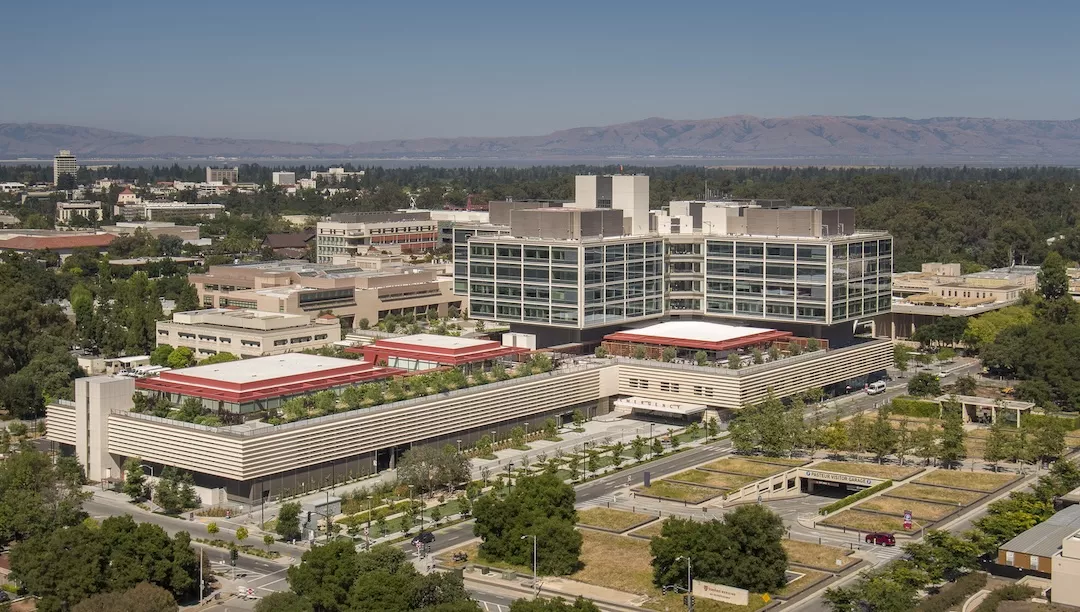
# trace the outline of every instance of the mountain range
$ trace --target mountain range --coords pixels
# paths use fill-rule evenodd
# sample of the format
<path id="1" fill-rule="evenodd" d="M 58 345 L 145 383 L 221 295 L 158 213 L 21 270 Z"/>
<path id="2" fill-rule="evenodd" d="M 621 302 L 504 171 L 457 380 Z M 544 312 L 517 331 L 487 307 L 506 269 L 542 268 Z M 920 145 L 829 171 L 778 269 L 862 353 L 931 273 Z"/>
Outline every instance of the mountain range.
<path id="1" fill-rule="evenodd" d="M 69 149 L 82 159 L 204 159 L 220 157 L 254 160 L 442 158 L 489 160 L 552 160 L 682 158 L 734 163 L 778 160 L 801 163 L 902 164 L 926 163 L 1045 164 L 1072 164 L 1080 162 L 1080 120 L 1024 120 L 952 117 L 922 119 L 830 116 L 803 116 L 787 118 L 763 118 L 741 115 L 713 119 L 681 120 L 654 118 L 608 126 L 571 128 L 540 136 L 430 138 L 338 144 L 173 136 L 146 136 L 78 126 L 29 123 L 0 123 L 0 159 L 49 158 L 60 149 Z"/>

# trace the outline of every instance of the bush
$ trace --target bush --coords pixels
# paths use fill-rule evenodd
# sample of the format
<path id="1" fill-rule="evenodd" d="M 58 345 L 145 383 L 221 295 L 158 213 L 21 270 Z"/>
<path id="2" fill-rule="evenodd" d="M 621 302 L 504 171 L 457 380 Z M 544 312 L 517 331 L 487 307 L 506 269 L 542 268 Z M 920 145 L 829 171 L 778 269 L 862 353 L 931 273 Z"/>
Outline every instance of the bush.
<path id="1" fill-rule="evenodd" d="M 995 612 L 1002 601 L 1022 601 L 1035 596 L 1038 592 L 1034 588 L 1016 585 L 1011 585 L 993 591 L 975 610 L 975 612 Z"/>
<path id="2" fill-rule="evenodd" d="M 927 372 L 921 372 L 910 379 L 907 386 L 909 395 L 921 397 L 930 396 L 936 396 L 941 394 L 940 382 L 936 376 Z"/>
<path id="3" fill-rule="evenodd" d="M 959 606 L 969 597 L 984 587 L 987 581 L 987 574 L 980 572 L 976 572 L 961 577 L 951 584 L 945 586 L 938 593 L 923 600 L 916 608 L 916 612 L 946 612 Z"/>
<path id="4" fill-rule="evenodd" d="M 931 418 L 936 418 L 940 417 L 941 406 L 938 403 L 906 397 L 899 397 L 892 400 L 889 412 L 892 414 L 914 417 Z"/>
<path id="5" fill-rule="evenodd" d="M 1064 425 L 1065 431 L 1080 429 L 1080 417 L 1075 417 L 1051 415 L 1044 414 L 1040 415 L 1036 414 L 1025 414 L 1021 419 L 1021 423 L 1023 428 L 1039 429 L 1054 421 L 1057 421 Z"/>
<path id="6" fill-rule="evenodd" d="M 893 482 L 891 479 L 848 496 L 824 507 L 819 510 L 819 514 L 826 515 L 836 511 L 892 486 Z"/>

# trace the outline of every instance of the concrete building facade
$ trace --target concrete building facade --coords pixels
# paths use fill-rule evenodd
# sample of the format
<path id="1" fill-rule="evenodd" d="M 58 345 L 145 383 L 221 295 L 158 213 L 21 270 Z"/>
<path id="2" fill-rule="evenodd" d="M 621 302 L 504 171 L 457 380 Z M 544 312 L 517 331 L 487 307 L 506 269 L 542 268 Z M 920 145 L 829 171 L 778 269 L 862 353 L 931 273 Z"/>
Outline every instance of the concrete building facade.
<path id="1" fill-rule="evenodd" d="M 78 166 L 76 156 L 72 154 L 70 150 L 60 150 L 58 154 L 54 157 L 54 185 L 59 185 L 61 177 L 65 175 L 76 176 L 78 171 Z"/>
<path id="2" fill-rule="evenodd" d="M 404 212 L 343 213 L 330 216 L 317 224 L 316 246 L 318 263 L 331 263 L 365 253 L 371 247 L 378 248 L 396 246 L 406 253 L 437 248 L 439 240 L 439 222 L 431 219 L 430 214 L 426 212 Z"/>
<path id="3" fill-rule="evenodd" d="M 331 316 L 314 317 L 310 314 L 295 314 L 239 309 L 217 309 L 173 313 L 171 320 L 156 322 L 156 343 L 178 347 L 189 347 L 199 360 L 221 352 L 226 352 L 242 357 L 256 357 L 321 348 L 341 340 L 341 328 L 338 318 Z"/>
<path id="4" fill-rule="evenodd" d="M 76 215 L 80 216 L 91 222 L 97 222 L 103 220 L 103 206 L 102 202 L 77 201 L 68 201 L 64 202 L 56 202 L 55 221 L 57 225 L 70 225 L 73 219 Z"/>
<path id="5" fill-rule="evenodd" d="M 237 184 L 239 177 L 238 168 L 215 168 L 208 166 L 206 169 L 206 182 L 211 183 L 220 182 L 218 183 Z"/>

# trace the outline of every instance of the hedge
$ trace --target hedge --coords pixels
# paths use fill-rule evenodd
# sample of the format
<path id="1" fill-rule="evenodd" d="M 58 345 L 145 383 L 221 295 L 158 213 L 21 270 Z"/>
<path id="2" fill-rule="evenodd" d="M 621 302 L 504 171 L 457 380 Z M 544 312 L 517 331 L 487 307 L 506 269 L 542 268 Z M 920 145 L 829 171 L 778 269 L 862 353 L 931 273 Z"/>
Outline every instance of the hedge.
<path id="1" fill-rule="evenodd" d="M 1023 601 L 1031 598 L 1037 595 L 1038 591 L 1034 588 L 1016 585 L 1011 585 L 996 590 L 990 593 L 986 598 L 975 610 L 975 612 L 995 612 L 1002 601 Z"/>
<path id="2" fill-rule="evenodd" d="M 935 402 L 916 399 L 908 397 L 899 397 L 892 400 L 890 409 L 890 413 L 899 415 L 926 418 L 936 418 L 940 417 L 941 405 Z"/>
<path id="3" fill-rule="evenodd" d="M 987 581 L 987 573 L 977 572 L 962 576 L 954 582 L 940 589 L 938 593 L 921 601 L 916 608 L 916 612 L 944 612 L 959 607 L 968 598 L 984 587 Z"/>
<path id="4" fill-rule="evenodd" d="M 819 510 L 819 514 L 826 515 L 840 509 L 852 504 L 878 492 L 887 489 L 893 485 L 893 480 L 888 480 L 848 496 L 824 507 Z"/>
<path id="5" fill-rule="evenodd" d="M 1070 431 L 1080 429 L 1080 416 L 1061 416 L 1041 414 L 1026 414 L 1021 417 L 1021 424 L 1024 429 L 1028 428 L 1037 429 L 1043 427 L 1051 422 L 1051 420 L 1057 420 L 1064 424 L 1066 431 Z"/>

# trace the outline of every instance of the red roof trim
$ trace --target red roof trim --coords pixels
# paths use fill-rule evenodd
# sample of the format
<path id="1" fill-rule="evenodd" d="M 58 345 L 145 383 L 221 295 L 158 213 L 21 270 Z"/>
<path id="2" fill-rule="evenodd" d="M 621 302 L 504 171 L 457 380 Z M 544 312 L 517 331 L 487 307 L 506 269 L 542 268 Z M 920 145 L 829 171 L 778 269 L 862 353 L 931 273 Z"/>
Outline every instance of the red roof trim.
<path id="1" fill-rule="evenodd" d="M 350 373 L 314 381 L 279 384 L 254 391 L 244 392 L 213 388 L 160 378 L 146 378 L 136 379 L 136 388 L 236 403 L 241 403 L 276 397 L 305 393 L 386 378 L 406 372 L 397 368 L 376 368 L 367 371 Z"/>

